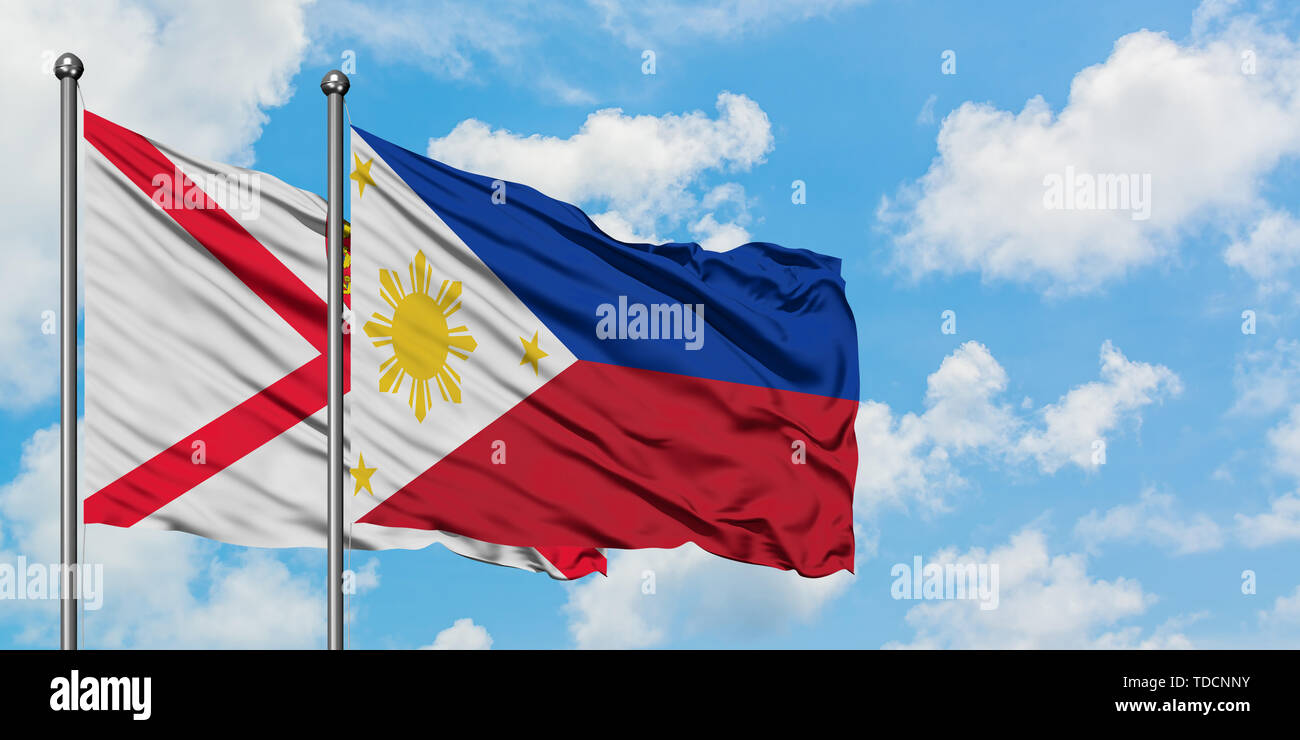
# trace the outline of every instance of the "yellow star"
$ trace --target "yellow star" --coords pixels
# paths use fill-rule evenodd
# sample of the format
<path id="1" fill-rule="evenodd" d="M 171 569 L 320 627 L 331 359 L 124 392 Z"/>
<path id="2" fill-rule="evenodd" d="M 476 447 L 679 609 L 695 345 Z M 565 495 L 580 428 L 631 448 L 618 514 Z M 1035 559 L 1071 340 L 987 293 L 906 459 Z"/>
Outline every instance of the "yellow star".
<path id="1" fill-rule="evenodd" d="M 370 174 L 370 168 L 373 163 L 373 159 L 368 160 L 363 164 L 358 155 L 354 154 L 355 168 L 349 177 L 358 183 L 359 188 L 358 195 L 359 198 L 363 195 L 366 184 L 373 185 L 377 185 Z"/>
<path id="2" fill-rule="evenodd" d="M 524 349 L 524 355 L 519 364 L 522 366 L 530 363 L 535 374 L 539 374 L 539 360 L 549 355 L 539 347 L 539 332 L 535 332 L 532 341 L 519 337 Z"/>
<path id="3" fill-rule="evenodd" d="M 365 466 L 364 456 L 360 454 L 359 459 L 358 466 L 350 469 L 350 471 L 355 480 L 354 497 L 364 488 L 370 495 L 374 496 L 370 480 L 372 475 L 376 472 L 377 468 Z"/>

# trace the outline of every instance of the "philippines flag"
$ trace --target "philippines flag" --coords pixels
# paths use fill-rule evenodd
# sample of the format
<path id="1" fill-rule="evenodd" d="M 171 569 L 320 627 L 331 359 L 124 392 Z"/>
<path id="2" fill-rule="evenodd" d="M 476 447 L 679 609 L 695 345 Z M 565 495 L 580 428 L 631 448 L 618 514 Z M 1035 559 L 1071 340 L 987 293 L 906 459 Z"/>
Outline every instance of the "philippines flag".
<path id="1" fill-rule="evenodd" d="M 855 328 L 837 258 L 756 242 L 717 254 L 693 244 L 629 244 L 608 237 L 579 209 L 521 185 L 461 171 L 411 152 L 359 128 L 353 128 L 351 173 L 353 240 L 352 449 L 365 460 L 366 492 L 378 502 L 358 523 L 413 530 L 439 530 L 502 544 L 608 548 L 671 548 L 690 542 L 723 557 L 821 576 L 853 567 L 852 497 L 857 461 L 854 421 L 859 393 Z"/>

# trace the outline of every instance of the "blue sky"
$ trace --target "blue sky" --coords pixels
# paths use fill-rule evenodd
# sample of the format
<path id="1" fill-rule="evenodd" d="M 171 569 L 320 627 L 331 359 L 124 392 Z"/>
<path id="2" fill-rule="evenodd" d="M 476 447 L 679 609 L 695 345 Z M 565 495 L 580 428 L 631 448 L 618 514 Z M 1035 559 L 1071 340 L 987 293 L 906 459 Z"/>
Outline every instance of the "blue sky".
<path id="1" fill-rule="evenodd" d="M 40 311 L 55 307 L 54 82 L 40 65 L 50 51 L 76 50 L 88 63 L 83 94 L 90 109 L 186 152 L 248 164 L 309 190 L 324 192 L 322 73 L 355 58 L 348 109 L 354 123 L 409 148 L 575 199 L 609 231 L 733 247 L 746 237 L 840 256 L 858 329 L 862 376 L 857 575 L 813 581 L 686 551 L 611 553 L 611 577 L 572 584 L 464 560 L 441 549 L 352 554 L 366 586 L 352 601 L 351 647 L 410 648 L 433 644 L 509 648 L 626 647 L 1295 647 L 1300 636 L 1300 358 L 1296 301 L 1287 281 L 1300 267 L 1300 229 L 1290 211 L 1300 186 L 1300 95 L 1286 83 L 1300 67 L 1300 30 L 1290 12 L 1254 3 L 812 2 L 592 3 L 434 4 L 279 3 L 274 8 L 166 10 L 124 1 L 107 10 L 9 10 L 22 41 L 10 50 L 24 104 L 7 152 L 44 187 L 6 185 L 5 219 L 14 225 L 18 297 L 1 317 L 7 368 L 0 372 L 0 558 L 41 555 L 53 514 L 47 429 L 57 422 L 55 338 L 39 334 Z M 109 571 L 105 608 L 85 616 L 85 646 L 317 646 L 323 643 L 323 555 L 318 551 L 247 551 L 179 534 L 108 533 L 91 526 L 86 547 L 138 549 L 116 587 Z M 1150 174 L 1151 219 L 1120 212 L 1048 212 L 1040 199 L 1044 177 L 1068 164 L 1080 172 Z M 1000 607 L 985 611 L 970 601 L 892 599 L 892 566 L 915 558 L 1000 564 Z M 0 646 L 53 646 L 54 607 L 0 602 Z M 636 136 L 669 152 L 714 152 L 666 162 L 637 159 Z M 104 37 L 137 39 L 138 57 L 125 60 Z M 621 148 L 592 128 L 591 117 L 628 137 Z M 549 167 L 555 151 L 579 164 L 571 173 Z M 642 594 L 642 571 L 655 571 L 656 593 Z M 791 202 L 794 180 L 806 183 L 807 203 Z M 1244 310 L 1256 312 L 1255 334 L 1242 333 Z M 956 334 L 941 331 L 946 310 L 956 312 Z M 1105 441 L 1105 464 L 1094 463 L 1092 441 Z M 955 52 L 955 74 L 943 74 L 944 50 Z M 654 51 L 655 74 L 643 74 L 644 50 Z M 1245 570 L 1255 573 L 1255 593 L 1242 593 Z"/>

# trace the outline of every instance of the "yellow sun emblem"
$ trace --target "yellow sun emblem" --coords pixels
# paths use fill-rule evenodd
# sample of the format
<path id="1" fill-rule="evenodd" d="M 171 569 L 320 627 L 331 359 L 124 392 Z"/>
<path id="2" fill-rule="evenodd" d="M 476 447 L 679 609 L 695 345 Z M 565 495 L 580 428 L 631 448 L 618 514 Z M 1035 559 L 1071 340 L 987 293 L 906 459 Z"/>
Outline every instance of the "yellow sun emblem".
<path id="1" fill-rule="evenodd" d="M 408 267 L 412 289 L 410 293 L 403 291 L 400 273 L 380 269 L 381 296 L 394 311 L 391 319 L 376 312 L 363 328 L 376 347 L 392 345 L 394 354 L 380 366 L 381 376 L 379 383 L 380 391 L 398 393 L 406 375 L 411 375 L 412 381 L 408 403 L 421 423 L 432 406 L 430 379 L 435 379 L 444 402 L 461 403 L 461 377 L 447 363 L 448 353 L 465 361 L 478 345 L 465 326 L 449 327 L 448 318 L 461 307 L 462 282 L 444 280 L 436 295 L 430 294 L 433 270 L 420 250 Z"/>

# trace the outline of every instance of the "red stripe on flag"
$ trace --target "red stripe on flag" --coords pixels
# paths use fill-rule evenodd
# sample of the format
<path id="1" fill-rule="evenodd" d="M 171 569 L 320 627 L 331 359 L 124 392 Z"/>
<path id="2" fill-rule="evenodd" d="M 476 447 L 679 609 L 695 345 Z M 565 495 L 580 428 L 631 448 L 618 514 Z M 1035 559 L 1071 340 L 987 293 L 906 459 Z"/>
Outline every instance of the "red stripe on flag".
<path id="1" fill-rule="evenodd" d="M 603 575 L 607 575 L 607 562 L 605 556 L 599 550 L 592 548 L 568 547 L 543 547 L 536 548 L 540 554 L 567 578 L 573 580 L 581 578 L 594 572 L 598 572 Z"/>
<path id="2" fill-rule="evenodd" d="M 857 463 L 854 423 L 857 401 L 584 361 L 578 361 L 361 518 L 371 524 L 453 532 L 472 538 L 509 545 L 670 549 L 690 541 L 719 556 L 821 576 L 853 567 L 852 496 Z M 508 466 L 488 463 L 493 440 L 504 440 L 511 454 Z"/>
<path id="3" fill-rule="evenodd" d="M 130 527 L 325 406 L 327 363 L 323 355 L 309 362 L 87 498 L 84 503 L 84 522 Z M 195 442 L 203 442 L 206 459 L 202 464 L 194 462 Z"/>
<path id="4" fill-rule="evenodd" d="M 305 283 L 222 208 L 187 208 L 183 197 L 178 204 L 173 198 L 168 207 L 155 203 L 225 266 L 318 351 L 326 352 L 325 303 Z M 85 138 L 151 200 L 158 187 L 154 183 L 155 177 L 164 176 L 169 184 L 179 174 L 182 193 L 198 186 L 182 174 L 171 161 L 146 138 L 86 110 L 84 114 Z"/>

